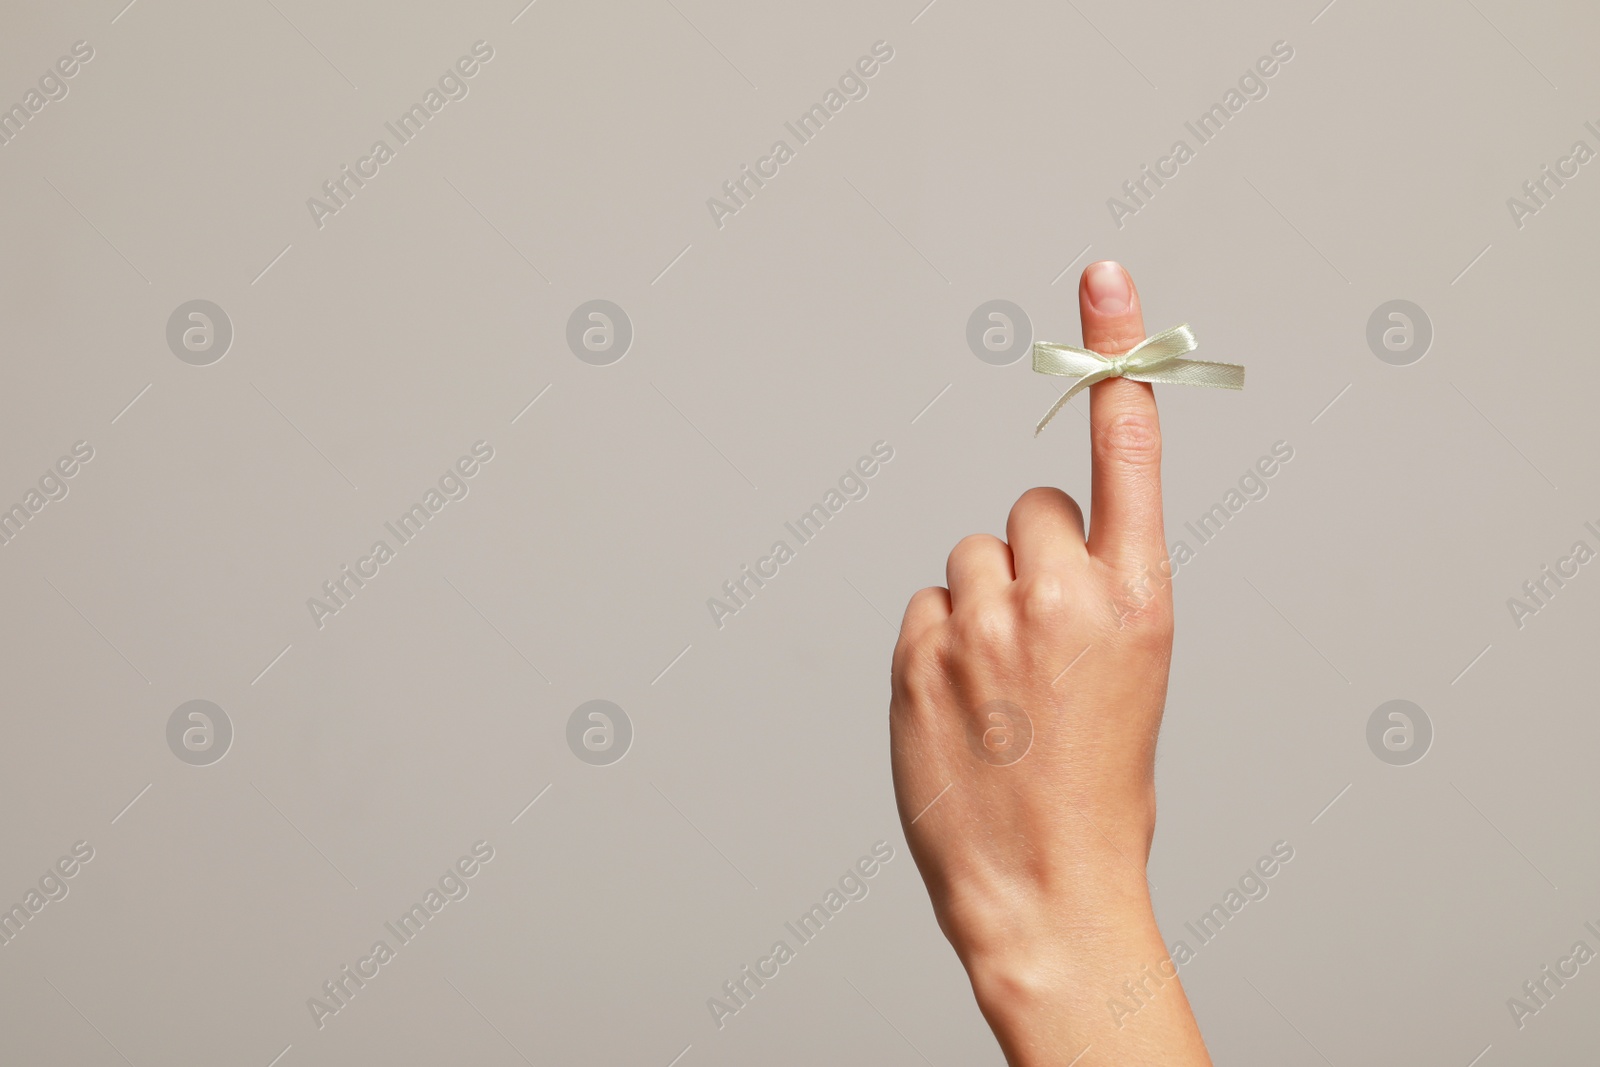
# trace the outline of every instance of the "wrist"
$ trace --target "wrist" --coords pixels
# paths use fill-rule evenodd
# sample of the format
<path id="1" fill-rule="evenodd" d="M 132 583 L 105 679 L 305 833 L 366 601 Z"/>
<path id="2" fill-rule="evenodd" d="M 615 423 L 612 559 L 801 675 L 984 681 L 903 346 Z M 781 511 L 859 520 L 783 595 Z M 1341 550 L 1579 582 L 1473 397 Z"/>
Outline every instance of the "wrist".
<path id="1" fill-rule="evenodd" d="M 1094 907 L 1040 921 L 1020 920 L 1016 926 L 1028 936 L 1009 937 L 993 936 L 958 948 L 978 1001 L 986 1015 L 1029 1016 L 1044 1005 L 1082 1010 L 1103 1010 L 1106 998 L 1131 974 L 1168 956 L 1142 883 L 1138 890 L 1130 887 L 1124 895 L 1104 899 Z"/>
<path id="2" fill-rule="evenodd" d="M 1129 839 L 1119 846 L 1100 834 L 1093 842 L 1079 841 L 1069 845 L 1057 840 L 1044 858 L 1024 871 L 968 869 L 958 877 L 945 879 L 936 895 L 942 926 L 967 969 L 975 978 L 1049 970 L 1061 961 L 1090 961 L 1106 956 L 1137 934 L 1142 944 L 1152 936 L 1160 944 L 1143 863 L 1148 845 Z"/>
<path id="3" fill-rule="evenodd" d="M 1125 896 L 1111 898 L 1091 914 L 1035 927 L 1033 938 L 972 948 L 963 956 L 976 1000 L 1012 1067 L 1088 1067 L 1126 1062 L 1126 1058 L 1158 1049 L 1167 1049 L 1170 1064 L 1208 1064 L 1187 1002 L 1145 893 L 1130 890 Z"/>

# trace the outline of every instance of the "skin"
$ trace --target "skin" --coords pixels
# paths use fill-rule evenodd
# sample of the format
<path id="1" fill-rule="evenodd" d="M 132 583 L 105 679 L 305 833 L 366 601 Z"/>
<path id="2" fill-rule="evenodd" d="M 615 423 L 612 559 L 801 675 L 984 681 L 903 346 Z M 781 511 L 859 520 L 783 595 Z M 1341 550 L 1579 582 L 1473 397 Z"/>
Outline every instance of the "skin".
<path id="1" fill-rule="evenodd" d="M 893 661 L 890 719 L 894 783 L 903 826 L 939 923 L 968 973 L 974 995 L 1012 1067 L 1051 1067 L 1147 1064 L 1181 1067 L 1211 1063 L 1155 921 L 1145 872 L 1155 821 L 1154 757 L 1170 667 L 1173 619 L 1160 494 L 1161 436 L 1152 387 L 1115 377 L 1090 387 L 1093 527 L 1086 536 L 1081 507 L 1058 488 L 1034 488 L 1021 496 L 1007 518 L 1005 541 L 984 533 L 964 538 L 949 555 L 946 587 L 922 589 L 908 603 Z M 1087 267 L 1078 287 L 1084 347 L 1108 355 L 1122 354 L 1145 337 L 1137 292 L 1123 267 L 1105 261 Z"/>

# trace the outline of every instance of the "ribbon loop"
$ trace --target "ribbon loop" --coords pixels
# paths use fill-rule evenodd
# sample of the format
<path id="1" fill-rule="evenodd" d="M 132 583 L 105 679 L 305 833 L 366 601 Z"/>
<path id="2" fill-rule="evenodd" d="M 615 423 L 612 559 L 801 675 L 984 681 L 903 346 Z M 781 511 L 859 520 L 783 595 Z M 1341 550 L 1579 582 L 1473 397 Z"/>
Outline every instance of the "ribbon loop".
<path id="1" fill-rule="evenodd" d="M 1145 339 L 1126 353 L 1112 357 L 1074 346 L 1050 342 L 1035 342 L 1032 349 L 1034 372 L 1079 379 L 1074 385 L 1059 398 L 1036 427 L 1036 436 L 1071 398 L 1086 388 L 1113 377 L 1124 377 L 1134 381 L 1232 389 L 1243 389 L 1245 368 L 1240 365 L 1181 359 L 1199 346 L 1188 324 L 1182 324 Z"/>

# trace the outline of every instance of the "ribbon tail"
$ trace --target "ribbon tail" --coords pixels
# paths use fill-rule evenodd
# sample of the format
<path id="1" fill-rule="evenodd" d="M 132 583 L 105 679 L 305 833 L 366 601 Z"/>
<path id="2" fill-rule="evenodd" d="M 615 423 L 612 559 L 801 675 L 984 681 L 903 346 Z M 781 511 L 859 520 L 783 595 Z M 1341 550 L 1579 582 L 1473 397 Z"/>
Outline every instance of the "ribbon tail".
<path id="1" fill-rule="evenodd" d="M 1094 372 L 1084 376 L 1058 399 L 1036 426 L 1035 434 L 1036 438 L 1045 427 L 1066 404 L 1076 395 L 1090 386 L 1111 377 L 1109 369 Z"/>
<path id="2" fill-rule="evenodd" d="M 1183 385 L 1238 390 L 1244 388 L 1245 368 L 1239 365 L 1223 363 L 1180 359 L 1173 359 L 1149 370 L 1132 370 L 1125 372 L 1123 376 L 1136 381 L 1151 383 Z"/>

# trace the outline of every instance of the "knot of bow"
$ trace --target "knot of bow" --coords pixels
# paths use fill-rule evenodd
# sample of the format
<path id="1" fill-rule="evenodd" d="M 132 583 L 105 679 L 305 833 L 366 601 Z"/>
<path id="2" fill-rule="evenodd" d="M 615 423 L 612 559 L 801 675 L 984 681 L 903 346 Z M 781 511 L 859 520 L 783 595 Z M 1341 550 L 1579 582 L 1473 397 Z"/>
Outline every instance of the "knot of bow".
<path id="1" fill-rule="evenodd" d="M 1186 323 L 1149 337 L 1121 356 L 1108 356 L 1086 349 L 1060 343 L 1036 342 L 1032 347 L 1034 372 L 1079 379 L 1072 387 L 1059 398 L 1036 427 L 1036 436 L 1072 397 L 1089 386 L 1113 377 L 1122 377 L 1139 382 L 1177 384 L 1238 390 L 1244 387 L 1245 368 L 1240 365 L 1192 360 L 1180 358 L 1198 347 L 1198 341 Z"/>

